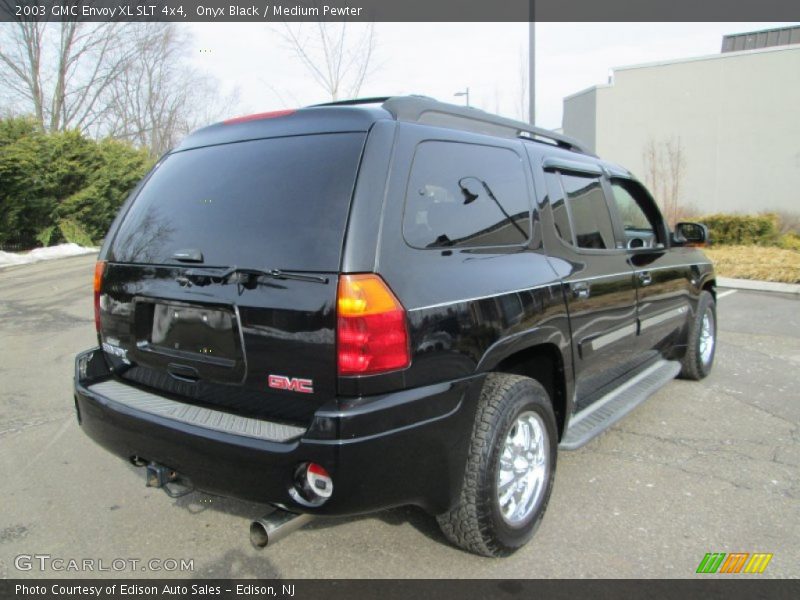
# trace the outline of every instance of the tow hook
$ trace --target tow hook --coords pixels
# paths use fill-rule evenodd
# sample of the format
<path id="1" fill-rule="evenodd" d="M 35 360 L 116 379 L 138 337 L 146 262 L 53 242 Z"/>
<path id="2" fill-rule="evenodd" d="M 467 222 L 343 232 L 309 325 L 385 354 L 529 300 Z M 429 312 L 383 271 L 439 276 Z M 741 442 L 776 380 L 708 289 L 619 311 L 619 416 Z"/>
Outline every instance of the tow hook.
<path id="1" fill-rule="evenodd" d="M 162 488 L 168 496 L 172 498 L 177 498 L 191 493 L 194 489 L 190 482 L 181 477 L 176 471 L 165 466 L 150 461 L 146 466 L 146 487 Z"/>

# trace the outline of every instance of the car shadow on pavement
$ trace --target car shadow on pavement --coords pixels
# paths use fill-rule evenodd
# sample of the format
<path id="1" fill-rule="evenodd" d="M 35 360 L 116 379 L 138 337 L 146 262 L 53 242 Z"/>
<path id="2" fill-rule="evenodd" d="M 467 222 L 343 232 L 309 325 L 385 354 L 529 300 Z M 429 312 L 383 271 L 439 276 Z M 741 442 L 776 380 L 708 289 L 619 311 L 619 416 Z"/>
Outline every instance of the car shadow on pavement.
<path id="1" fill-rule="evenodd" d="M 434 517 L 430 515 L 420 508 L 413 506 L 403 506 L 358 516 L 317 518 L 305 526 L 310 530 L 341 526 L 348 523 L 371 519 L 377 519 L 389 525 L 400 526 L 408 524 L 430 540 L 442 544 L 449 544 L 441 532 Z"/>
<path id="2" fill-rule="evenodd" d="M 227 551 L 217 559 L 194 572 L 193 577 L 197 579 L 237 579 L 262 578 L 269 579 L 282 577 L 281 572 L 269 559 L 266 553 L 251 555 L 242 550 L 232 549 Z"/>

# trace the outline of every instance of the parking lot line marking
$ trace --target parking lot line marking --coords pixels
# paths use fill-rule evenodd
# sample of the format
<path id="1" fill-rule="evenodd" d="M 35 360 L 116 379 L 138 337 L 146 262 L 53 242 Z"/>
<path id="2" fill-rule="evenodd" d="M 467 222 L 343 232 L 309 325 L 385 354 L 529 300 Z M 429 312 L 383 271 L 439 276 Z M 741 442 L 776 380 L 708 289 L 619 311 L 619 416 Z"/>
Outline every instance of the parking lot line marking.
<path id="1" fill-rule="evenodd" d="M 717 294 L 717 299 L 720 299 L 726 296 L 733 294 L 737 292 L 737 290 L 730 290 Z"/>

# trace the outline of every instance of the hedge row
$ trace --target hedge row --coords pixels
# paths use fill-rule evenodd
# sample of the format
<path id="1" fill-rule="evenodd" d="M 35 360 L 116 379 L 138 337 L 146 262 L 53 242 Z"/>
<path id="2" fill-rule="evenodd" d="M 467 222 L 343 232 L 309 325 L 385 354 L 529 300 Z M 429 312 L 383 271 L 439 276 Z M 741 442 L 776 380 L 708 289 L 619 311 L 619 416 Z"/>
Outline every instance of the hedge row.
<path id="1" fill-rule="evenodd" d="M 738 215 L 716 214 L 698 217 L 693 219 L 704 224 L 708 227 L 712 244 L 727 245 L 746 245 L 775 246 L 787 249 L 800 250 L 800 236 L 796 233 L 781 234 L 779 226 L 780 215 L 769 213 L 757 215 Z"/>
<path id="2" fill-rule="evenodd" d="M 85 245 L 94 244 L 101 240 L 126 196 L 153 164 L 146 153 L 120 141 L 110 140 L 96 141 L 85 137 L 76 131 L 45 133 L 31 120 L 23 118 L 0 119 L 0 247 L 26 249 L 69 241 Z"/>

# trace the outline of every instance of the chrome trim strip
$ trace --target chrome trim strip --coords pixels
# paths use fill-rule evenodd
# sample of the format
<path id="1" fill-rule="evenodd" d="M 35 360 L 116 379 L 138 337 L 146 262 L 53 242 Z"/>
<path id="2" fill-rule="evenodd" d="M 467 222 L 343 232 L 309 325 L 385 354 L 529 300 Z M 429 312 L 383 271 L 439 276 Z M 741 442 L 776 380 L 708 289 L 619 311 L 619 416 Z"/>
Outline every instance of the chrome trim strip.
<path id="1" fill-rule="evenodd" d="M 648 328 L 678 317 L 684 315 L 689 311 L 687 306 L 672 309 L 656 315 L 640 320 L 640 331 Z"/>
<path id="2" fill-rule="evenodd" d="M 637 330 L 635 323 L 631 323 L 608 333 L 602 335 L 589 341 L 590 348 L 595 351 L 612 343 L 620 340 L 630 335 L 634 335 Z"/>
<path id="3" fill-rule="evenodd" d="M 285 442 L 302 435 L 306 430 L 300 427 L 245 417 L 180 402 L 124 384 L 115 380 L 108 380 L 89 386 L 88 390 L 115 402 L 139 411 L 206 429 L 247 437 L 278 442 Z"/>
<path id="4" fill-rule="evenodd" d="M 689 263 L 673 265 L 657 266 L 653 267 L 639 268 L 635 269 L 635 272 L 648 271 L 660 270 L 664 269 L 679 268 L 697 266 L 713 266 L 713 263 L 709 262 L 692 262 L 694 263 Z"/>

